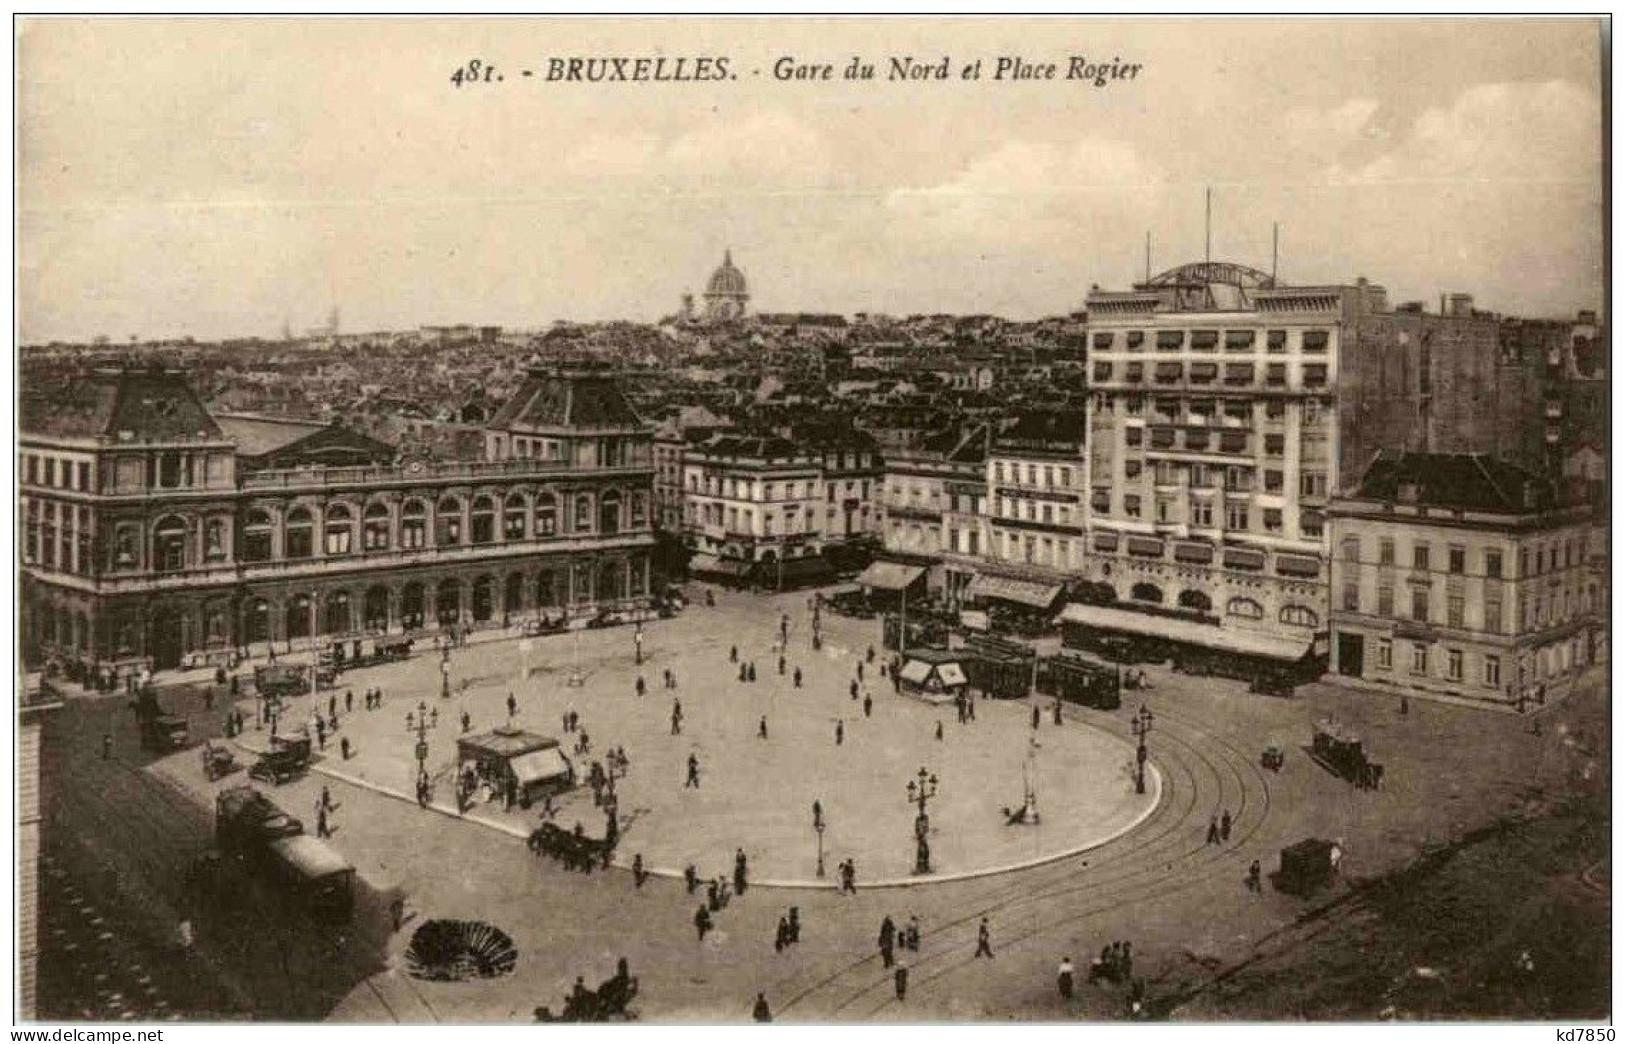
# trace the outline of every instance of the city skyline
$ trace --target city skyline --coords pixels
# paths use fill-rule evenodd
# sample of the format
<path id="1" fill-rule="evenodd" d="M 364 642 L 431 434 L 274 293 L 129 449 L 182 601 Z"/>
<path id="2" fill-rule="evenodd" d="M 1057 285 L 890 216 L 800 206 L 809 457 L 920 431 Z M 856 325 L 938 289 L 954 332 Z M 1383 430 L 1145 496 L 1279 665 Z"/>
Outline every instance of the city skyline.
<path id="1" fill-rule="evenodd" d="M 1204 256 L 1204 189 L 1214 188 L 1213 258 L 1270 269 L 1272 224 L 1281 224 L 1280 278 L 1296 284 L 1350 283 L 1360 275 L 1387 286 L 1395 303 L 1459 290 L 1504 313 L 1558 317 L 1602 306 L 1601 138 L 1596 27 L 1592 21 L 1078 21 L 1057 35 L 1052 21 L 775 22 L 617 23 L 584 19 L 563 23 L 456 23 L 61 21 L 25 25 L 19 47 L 19 331 L 22 342 L 265 336 L 314 325 L 336 305 L 353 331 L 465 322 L 539 328 L 559 319 L 652 321 L 672 312 L 731 247 L 761 311 L 988 312 L 1019 320 L 1080 310 L 1092 284 L 1121 289 L 1144 275 L 1147 231 L 1153 272 Z M 1098 89 L 1029 84 L 843 84 L 838 71 L 853 55 L 1048 56 L 1080 52 L 1144 64 L 1139 80 Z M 728 54 L 738 81 L 648 92 L 623 85 L 450 87 L 450 70 L 473 54 L 510 68 L 539 54 Z M 836 65 L 832 83 L 775 82 L 772 63 L 781 56 Z M 156 109 L 115 85 L 140 78 L 173 103 Z M 70 68 L 84 89 L 49 89 Z M 1316 54 L 1315 77 L 1301 76 L 1302 56 Z M 366 71 L 359 88 L 345 86 L 360 60 Z"/>

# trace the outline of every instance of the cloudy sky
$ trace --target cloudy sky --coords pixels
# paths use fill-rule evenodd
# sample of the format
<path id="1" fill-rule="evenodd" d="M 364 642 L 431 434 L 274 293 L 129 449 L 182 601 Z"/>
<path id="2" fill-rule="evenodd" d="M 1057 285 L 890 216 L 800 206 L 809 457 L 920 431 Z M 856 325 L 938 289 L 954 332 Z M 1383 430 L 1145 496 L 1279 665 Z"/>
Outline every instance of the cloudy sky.
<path id="1" fill-rule="evenodd" d="M 659 318 L 731 248 L 762 310 L 993 312 L 1023 318 L 1075 310 L 1092 284 L 1120 288 L 1143 275 L 1145 233 L 1152 233 L 1155 270 L 1203 256 L 1203 187 L 1215 189 L 1214 257 L 1269 268 L 1272 220 L 1282 224 L 1281 278 L 1294 282 L 1381 281 L 1399 301 L 1465 290 L 1496 311 L 1557 316 L 1601 304 L 1603 235 L 1598 41 L 1594 22 L 1245 20 L 853 21 L 279 21 L 30 22 L 18 41 L 19 332 L 22 340 L 276 334 L 317 324 L 337 305 L 347 331 L 460 322 L 539 326 L 557 319 Z M 700 84 L 552 84 L 517 72 L 569 56 L 727 56 L 736 79 Z M 991 82 L 998 56 L 1065 64 L 1070 55 L 1141 63 L 1137 79 L 1110 85 Z M 952 64 L 951 83 L 844 83 L 839 71 L 856 55 L 883 68 L 891 55 Z M 775 82 L 778 58 L 837 66 L 833 83 Z M 450 72 L 471 56 L 496 64 L 504 83 L 453 89 Z M 980 57 L 985 79 L 967 83 L 958 70 Z"/>

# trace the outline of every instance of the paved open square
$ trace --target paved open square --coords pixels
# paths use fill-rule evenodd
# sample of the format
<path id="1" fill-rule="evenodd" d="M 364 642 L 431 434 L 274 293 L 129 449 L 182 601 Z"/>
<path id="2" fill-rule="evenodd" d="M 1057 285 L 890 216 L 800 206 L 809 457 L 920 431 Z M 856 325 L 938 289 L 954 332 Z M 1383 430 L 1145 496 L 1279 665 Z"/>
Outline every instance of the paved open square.
<path id="1" fill-rule="evenodd" d="M 583 783 L 555 803 L 555 822 L 600 836 L 606 820 L 585 783 L 589 765 L 616 746 L 631 764 L 616 786 L 621 835 L 615 862 L 626 867 L 637 853 L 648 870 L 677 876 L 691 864 L 704 876 L 729 872 L 736 849 L 745 851 L 756 883 L 819 884 L 813 802 L 823 809 L 825 884 L 835 886 L 834 866 L 851 858 L 863 884 L 914 881 L 916 807 L 906 789 L 923 768 L 938 781 L 929 805 L 931 862 L 935 876 L 960 876 L 1026 865 L 1094 847 L 1129 829 L 1155 807 L 1159 782 L 1153 770 L 1144 795 L 1134 792 L 1134 749 L 1126 738 L 1078 722 L 1057 727 L 1048 707 L 1034 720 L 1029 706 L 978 699 L 975 721 L 960 724 L 953 704 L 932 705 L 898 692 L 882 671 L 879 624 L 822 613 L 822 647 L 814 650 L 807 596 L 758 597 L 724 593 L 715 607 L 696 604 L 674 618 L 643 624 L 641 666 L 637 661 L 638 631 L 630 626 L 464 644 L 449 655 L 449 697 L 441 696 L 441 659 L 428 648 L 408 661 L 344 673 L 340 688 L 316 695 L 322 713 L 353 692 L 355 711 L 342 715 L 338 738 L 328 738 L 316 771 L 414 800 L 418 732 L 406 719 L 427 709 L 434 726 L 424 731 L 436 807 L 455 812 L 456 739 L 509 724 L 561 740 Z M 539 810 L 505 809 L 500 797 L 467 810 L 468 817 L 523 836 L 540 823 Z M 1004 810 L 1022 805 L 1026 779 L 1037 796 L 1039 823 L 1010 825 Z M 310 719 L 310 697 L 290 701 L 279 726 L 285 733 Z M 386 693 L 382 710 L 363 711 L 363 691 L 376 686 Z M 780 675 L 780 626 L 786 615 L 789 637 Z M 571 711 L 581 716 L 577 732 L 565 733 L 562 718 Z M 689 756 L 699 767 L 698 786 L 687 785 Z M 249 731 L 244 746 L 263 745 L 269 734 Z M 756 681 L 739 681 L 740 668 L 753 666 Z M 340 758 L 340 739 L 350 740 L 352 757 Z"/>

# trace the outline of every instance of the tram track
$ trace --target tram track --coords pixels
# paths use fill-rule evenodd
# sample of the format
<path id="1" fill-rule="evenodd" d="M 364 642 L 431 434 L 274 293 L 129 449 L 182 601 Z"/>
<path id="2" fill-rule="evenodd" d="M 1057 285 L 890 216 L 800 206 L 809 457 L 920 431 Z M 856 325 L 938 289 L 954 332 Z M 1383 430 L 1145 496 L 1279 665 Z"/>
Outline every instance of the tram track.
<path id="1" fill-rule="evenodd" d="M 973 958 L 951 959 L 969 952 L 969 944 L 955 935 L 969 936 L 969 927 L 985 916 L 1001 915 L 1006 922 L 1028 909 L 1049 906 L 1086 892 L 1099 901 L 1060 918 L 1043 918 L 1043 926 L 1014 934 L 1001 933 L 1001 947 L 1023 944 L 1128 904 L 1177 894 L 1199 884 L 1206 875 L 1175 872 L 1222 863 L 1263 829 L 1268 820 L 1270 797 L 1268 783 L 1249 756 L 1199 722 L 1177 713 L 1159 713 L 1165 743 L 1172 744 L 1178 755 L 1157 759 L 1164 774 L 1164 799 L 1155 813 L 1138 829 L 1092 853 L 1087 868 L 1060 865 L 1021 872 L 1025 887 L 1019 896 L 1007 896 L 1008 886 L 982 890 L 965 901 L 968 912 L 938 927 L 926 937 L 944 941 L 912 959 L 914 970 L 938 965 L 915 982 L 925 986 L 967 965 Z M 792 995 L 781 1010 L 804 1009 L 829 992 L 839 990 L 828 1013 L 839 1016 L 890 984 L 876 954 L 843 965 Z M 1211 846 L 1176 840 L 1185 831 L 1206 835 L 1201 807 L 1225 807 L 1231 792 L 1235 796 L 1236 822 L 1245 826 L 1234 840 L 1211 859 L 1199 859 Z M 888 998 L 865 1014 L 874 1014 L 893 1002 Z M 1250 794 L 1259 795 L 1251 809 Z"/>

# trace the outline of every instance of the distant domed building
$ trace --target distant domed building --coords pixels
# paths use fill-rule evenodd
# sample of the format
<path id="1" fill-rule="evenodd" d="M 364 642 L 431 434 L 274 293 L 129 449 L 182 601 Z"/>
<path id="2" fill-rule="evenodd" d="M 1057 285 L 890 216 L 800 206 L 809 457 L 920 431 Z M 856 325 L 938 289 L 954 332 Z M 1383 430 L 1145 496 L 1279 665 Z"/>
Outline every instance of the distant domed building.
<path id="1" fill-rule="evenodd" d="M 704 296 L 704 318 L 713 321 L 724 321 L 742 318 L 746 314 L 749 298 L 747 283 L 743 273 L 732 263 L 730 251 L 725 251 L 724 261 L 710 276 Z"/>

